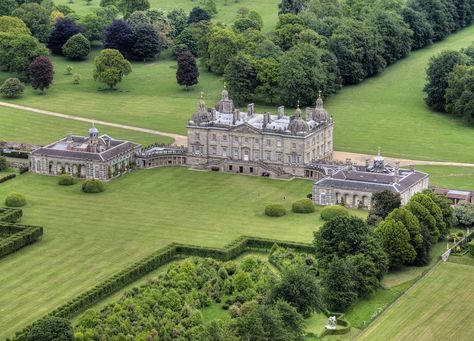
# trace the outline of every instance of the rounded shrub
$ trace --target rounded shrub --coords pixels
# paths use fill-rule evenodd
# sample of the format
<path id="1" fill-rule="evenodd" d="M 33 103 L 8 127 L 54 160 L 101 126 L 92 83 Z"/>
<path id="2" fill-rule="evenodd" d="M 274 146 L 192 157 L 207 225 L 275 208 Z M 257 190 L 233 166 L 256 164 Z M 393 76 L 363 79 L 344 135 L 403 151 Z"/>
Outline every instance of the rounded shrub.
<path id="1" fill-rule="evenodd" d="M 270 204 L 272 205 L 267 205 L 265 208 L 265 215 L 272 217 L 280 217 L 285 215 L 286 214 L 286 210 L 284 206 L 280 204 Z"/>
<path id="2" fill-rule="evenodd" d="M 90 179 L 83 182 L 82 187 L 83 192 L 88 193 L 99 193 L 104 191 L 104 185 L 101 181 L 94 179 Z"/>
<path id="3" fill-rule="evenodd" d="M 8 78 L 0 87 L 0 94 L 5 97 L 10 98 L 16 98 L 20 96 L 23 92 L 25 88 L 24 84 L 18 79 L 16 78 Z"/>
<path id="4" fill-rule="evenodd" d="M 65 56 L 71 59 L 82 59 L 88 56 L 91 48 L 89 40 L 80 33 L 79 33 L 70 37 L 67 41 L 62 47 L 62 51 Z"/>
<path id="5" fill-rule="evenodd" d="M 328 206 L 324 207 L 321 211 L 321 219 L 325 221 L 328 221 L 333 219 L 337 217 L 345 217 L 349 216 L 349 213 L 347 209 L 339 205 L 336 205 L 332 206 Z"/>
<path id="6" fill-rule="evenodd" d="M 67 186 L 72 185 L 75 183 L 74 179 L 71 175 L 67 174 L 64 174 L 59 177 L 58 182 L 59 185 Z"/>
<path id="7" fill-rule="evenodd" d="M 26 205 L 26 199 L 24 195 L 17 193 L 11 193 L 6 197 L 5 201 L 5 205 L 9 207 L 21 207 L 25 205 Z"/>
<path id="8" fill-rule="evenodd" d="M 295 213 L 310 213 L 315 212 L 315 206 L 312 200 L 307 198 L 296 201 L 296 202 L 293 203 L 292 207 L 292 211 Z"/>

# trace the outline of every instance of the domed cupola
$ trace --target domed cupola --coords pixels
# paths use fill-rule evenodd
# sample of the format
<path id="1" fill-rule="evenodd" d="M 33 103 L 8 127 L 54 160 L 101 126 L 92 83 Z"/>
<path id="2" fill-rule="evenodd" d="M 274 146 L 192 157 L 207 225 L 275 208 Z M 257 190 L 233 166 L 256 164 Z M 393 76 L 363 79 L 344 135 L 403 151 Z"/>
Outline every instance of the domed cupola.
<path id="1" fill-rule="evenodd" d="M 203 123 L 210 122 L 211 120 L 211 115 L 207 110 L 203 97 L 203 93 L 201 93 L 201 96 L 198 107 L 198 111 L 194 113 L 192 117 L 192 121 L 197 125 L 201 125 Z"/>
<path id="2" fill-rule="evenodd" d="M 291 133 L 295 135 L 299 133 L 305 133 L 309 131 L 309 127 L 307 123 L 302 117 L 302 113 L 300 108 L 299 107 L 299 101 L 293 117 L 291 117 L 288 129 Z"/>
<path id="3" fill-rule="evenodd" d="M 321 95 L 321 91 L 319 91 L 318 97 L 316 102 L 316 106 L 314 112 L 314 120 L 318 122 L 324 121 L 328 121 L 330 120 L 330 116 L 328 112 L 324 109 L 323 102 Z"/>

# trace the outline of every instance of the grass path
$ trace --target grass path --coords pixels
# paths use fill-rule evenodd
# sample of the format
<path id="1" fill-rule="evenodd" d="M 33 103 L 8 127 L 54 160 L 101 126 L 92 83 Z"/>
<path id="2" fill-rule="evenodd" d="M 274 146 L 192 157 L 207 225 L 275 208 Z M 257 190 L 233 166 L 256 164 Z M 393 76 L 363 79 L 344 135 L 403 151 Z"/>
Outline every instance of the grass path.
<path id="1" fill-rule="evenodd" d="M 419 282 L 411 288 L 358 337 L 358 340 L 417 340 L 421 341 L 436 340 L 471 340 L 474 329 L 472 322 L 474 293 L 470 284 L 474 279 L 474 273 L 471 266 L 446 262 L 441 262 Z"/>

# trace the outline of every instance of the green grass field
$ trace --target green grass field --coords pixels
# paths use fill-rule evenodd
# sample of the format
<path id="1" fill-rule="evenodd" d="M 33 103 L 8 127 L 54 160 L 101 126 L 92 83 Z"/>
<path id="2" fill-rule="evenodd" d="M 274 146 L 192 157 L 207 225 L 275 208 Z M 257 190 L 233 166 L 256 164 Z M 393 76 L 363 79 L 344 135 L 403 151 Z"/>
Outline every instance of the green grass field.
<path id="1" fill-rule="evenodd" d="M 414 52 L 407 58 L 396 63 L 388 68 L 380 75 L 367 80 L 356 86 L 345 87 L 340 93 L 328 99 L 327 104 L 330 113 L 335 116 L 335 149 L 373 154 L 380 145 L 384 155 L 412 159 L 429 160 L 474 162 L 474 155 L 470 147 L 474 142 L 474 128 L 465 126 L 463 122 L 429 110 L 425 104 L 422 89 L 425 83 L 425 70 L 430 57 L 444 50 L 451 49 L 458 50 L 471 44 L 474 40 L 474 26 L 471 26 L 430 47 Z"/>
<path id="2" fill-rule="evenodd" d="M 238 9 L 242 7 L 257 11 L 262 17 L 264 24 L 263 31 L 270 31 L 276 24 L 278 19 L 277 15 L 278 11 L 278 5 L 280 1 L 276 0 L 262 0 L 257 2 L 250 0 L 213 0 L 215 1 L 218 12 L 212 20 L 217 23 L 217 22 L 222 23 L 230 26 L 236 18 Z M 173 1 L 161 0 L 149 0 L 151 9 L 161 9 L 167 11 L 177 8 L 181 8 L 188 12 L 194 7 L 200 6 L 200 2 L 192 0 L 177 0 Z M 87 5 L 84 0 L 76 0 L 71 4 L 69 0 L 56 0 L 55 3 L 68 5 L 70 7 L 78 14 L 85 14 L 99 7 L 100 0 L 92 0 L 90 5 Z"/>
<path id="3" fill-rule="evenodd" d="M 404 295 L 361 335 L 357 340 L 472 340 L 472 321 L 474 293 L 470 284 L 474 279 L 474 272 L 471 266 L 446 262 L 439 265 Z"/>
<path id="4" fill-rule="evenodd" d="M 474 168 L 470 167 L 431 166 L 417 166 L 416 169 L 430 174 L 430 185 L 433 186 L 444 187 L 454 189 L 460 189 L 474 191 Z"/>
<path id="5" fill-rule="evenodd" d="M 87 135 L 90 125 L 89 123 L 54 117 L 42 115 L 41 114 L 3 107 L 0 107 L 0 141 L 10 141 L 44 145 L 65 137 L 66 133 L 70 131 L 77 135 Z M 115 138 L 129 140 L 146 145 L 157 142 L 166 144 L 174 142 L 172 138 L 127 130 L 105 126 L 96 125 L 100 132 L 107 134 Z"/>
<path id="6" fill-rule="evenodd" d="M 124 267 L 173 241 L 208 246 L 222 246 L 243 234 L 311 243 L 314 231 L 322 224 L 318 213 L 306 215 L 289 214 L 282 218 L 268 218 L 263 215 L 264 206 L 269 203 L 282 203 L 289 209 L 292 201 L 306 196 L 311 190 L 311 181 L 302 180 L 284 181 L 228 174 L 192 171 L 184 168 L 163 168 L 148 170 L 138 170 L 122 178 L 107 184 L 105 192 L 97 195 L 88 195 L 80 192 L 80 183 L 70 187 L 57 186 L 57 178 L 30 174 L 25 174 L 0 185 L 0 203 L 12 190 L 26 195 L 28 203 L 24 210 L 23 223 L 44 226 L 44 239 L 0 261 L 2 303 L 0 307 L 0 339 L 4 338 Z M 353 211 L 364 217 L 366 212 Z"/>

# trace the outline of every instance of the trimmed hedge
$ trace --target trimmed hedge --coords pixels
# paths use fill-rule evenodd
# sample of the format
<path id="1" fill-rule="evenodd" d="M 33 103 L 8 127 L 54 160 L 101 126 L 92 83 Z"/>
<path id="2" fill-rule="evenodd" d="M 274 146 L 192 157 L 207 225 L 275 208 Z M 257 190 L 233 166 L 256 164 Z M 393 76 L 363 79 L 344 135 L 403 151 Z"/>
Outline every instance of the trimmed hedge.
<path id="1" fill-rule="evenodd" d="M 293 203 L 292 207 L 292 211 L 295 213 L 311 213 L 315 212 L 315 206 L 312 200 L 307 198 L 296 201 L 296 202 Z"/>
<path id="2" fill-rule="evenodd" d="M 265 208 L 265 215 L 269 216 L 270 217 L 280 217 L 286 215 L 286 210 L 284 206 L 280 204 L 270 204 L 272 205 L 267 205 Z"/>
<path id="3" fill-rule="evenodd" d="M 16 174 L 10 174 L 1 178 L 0 179 L 0 183 L 6 182 L 7 181 L 16 177 Z"/>
<path id="4" fill-rule="evenodd" d="M 10 236 L 0 241 L 0 258 L 11 253 L 15 252 L 25 246 L 33 243 L 37 241 L 43 234 L 43 228 L 38 226 L 20 225 L 4 222 L 0 222 L 0 234 L 5 234 Z"/>
<path id="5" fill-rule="evenodd" d="M 331 206 L 325 206 L 321 211 L 321 219 L 325 221 L 328 221 L 333 219 L 337 217 L 348 217 L 349 213 L 347 209 L 339 205 L 335 205 Z"/>
<path id="6" fill-rule="evenodd" d="M 74 178 L 71 175 L 67 174 L 63 174 L 59 176 L 58 183 L 59 185 L 68 186 L 73 185 L 75 182 Z"/>
<path id="7" fill-rule="evenodd" d="M 0 208 L 0 221 L 8 222 L 13 223 L 19 220 L 22 216 L 22 209 L 4 207 L 6 208 Z"/>
<path id="8" fill-rule="evenodd" d="M 26 205 L 26 199 L 24 195 L 17 193 L 13 192 L 13 193 L 8 194 L 5 200 L 5 205 L 9 207 L 21 207 Z"/>
<path id="9" fill-rule="evenodd" d="M 82 187 L 83 192 L 88 193 L 99 193 L 104 191 L 104 185 L 101 181 L 94 179 L 90 179 L 83 182 Z"/>
<path id="10" fill-rule="evenodd" d="M 50 312 L 47 316 L 56 316 L 70 319 L 79 313 L 94 305 L 101 300 L 167 263 L 179 256 L 190 256 L 209 257 L 224 261 L 235 258 L 247 251 L 254 250 L 269 250 L 276 243 L 282 247 L 289 248 L 299 251 L 310 253 L 314 253 L 314 246 L 310 244 L 271 240 L 271 239 L 248 237 L 244 236 L 232 242 L 222 249 L 218 248 L 210 248 L 183 244 L 173 243 L 161 249 L 113 275 L 98 285 L 74 298 L 65 304 Z M 31 325 L 16 333 L 14 340 L 25 340 L 31 327 Z"/>

